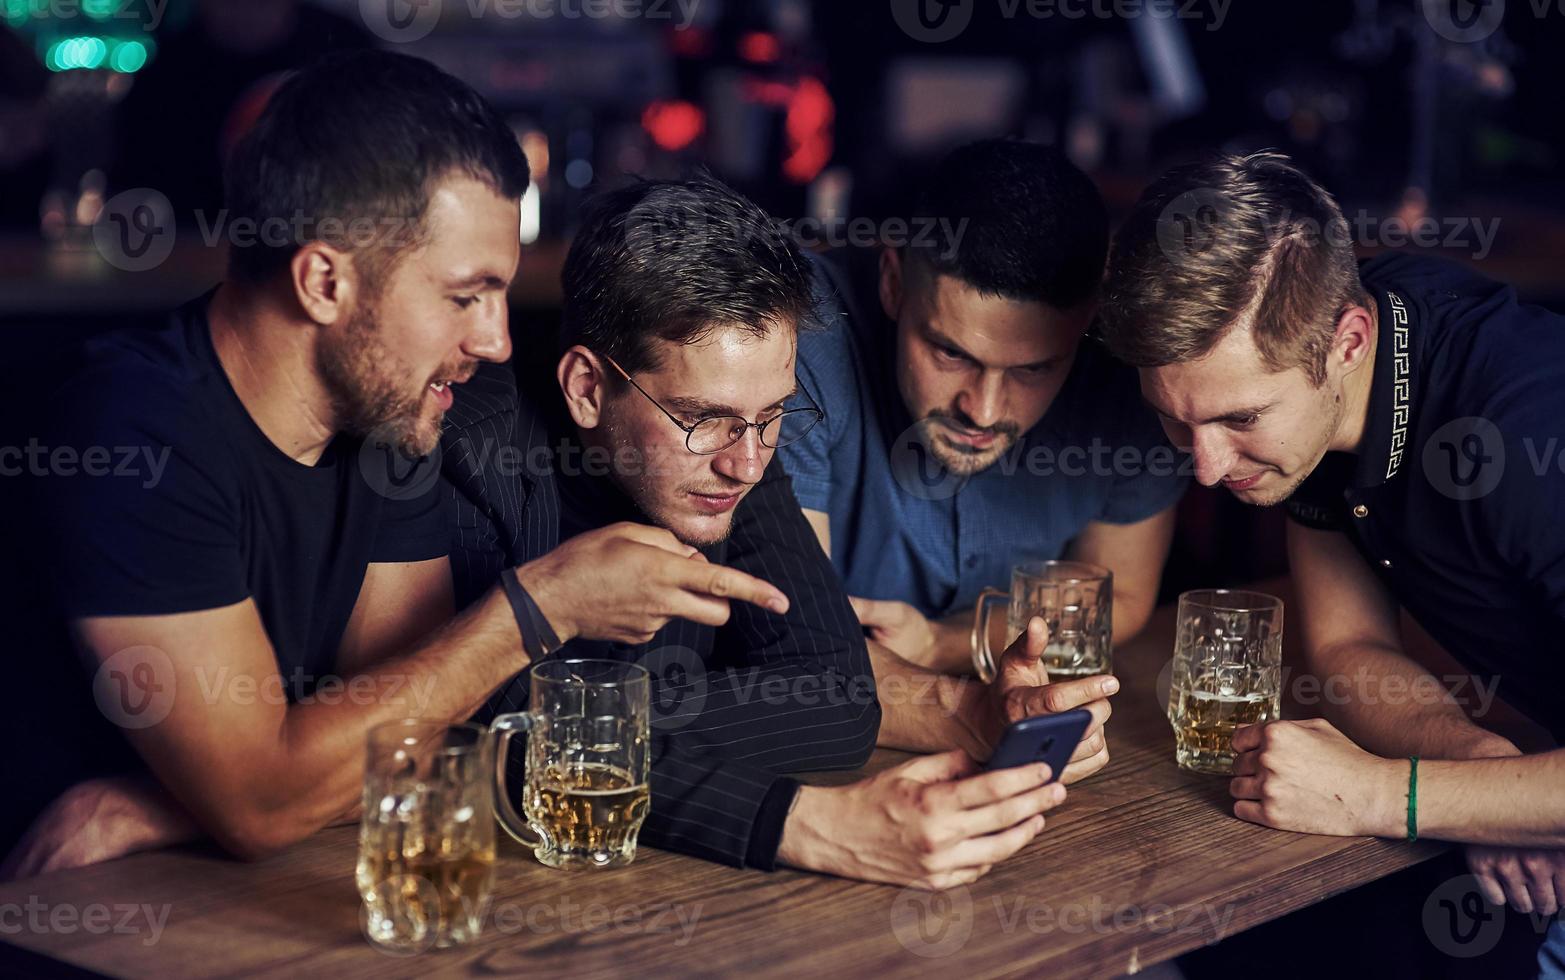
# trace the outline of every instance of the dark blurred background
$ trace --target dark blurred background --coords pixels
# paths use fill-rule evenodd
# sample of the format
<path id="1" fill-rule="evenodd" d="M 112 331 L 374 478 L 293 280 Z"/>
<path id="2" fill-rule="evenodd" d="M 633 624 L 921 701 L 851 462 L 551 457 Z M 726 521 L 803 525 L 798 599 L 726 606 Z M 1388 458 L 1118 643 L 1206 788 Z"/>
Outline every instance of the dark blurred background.
<path id="1" fill-rule="evenodd" d="M 704 165 L 785 219 L 825 221 L 807 243 L 835 243 L 907 208 L 908 187 L 948 148 L 975 137 L 1009 134 L 1059 144 L 1096 179 L 1117 216 L 1160 169 L 1206 150 L 1278 147 L 1292 154 L 1338 195 L 1365 253 L 1396 245 L 1448 256 L 1515 284 L 1525 298 L 1565 310 L 1564 130 L 1560 110 L 1565 11 L 1553 0 L 1231 0 L 953 0 L 0 0 L 0 320 L 13 379 L 25 378 L 58 346 L 95 330 L 153 321 L 222 275 L 222 160 L 284 73 L 327 51 L 380 44 L 425 57 L 473 84 L 506 113 L 535 171 L 524 207 L 524 266 L 511 298 L 518 339 L 544 337 L 558 305 L 558 271 L 584 196 L 633 175 L 670 176 Z M 1165 590 L 1251 580 L 1283 571 L 1280 514 L 1247 510 L 1222 493 L 1195 489 L 1187 499 Z M 1427 236 L 1403 246 L 1391 218 L 1422 222 Z"/>

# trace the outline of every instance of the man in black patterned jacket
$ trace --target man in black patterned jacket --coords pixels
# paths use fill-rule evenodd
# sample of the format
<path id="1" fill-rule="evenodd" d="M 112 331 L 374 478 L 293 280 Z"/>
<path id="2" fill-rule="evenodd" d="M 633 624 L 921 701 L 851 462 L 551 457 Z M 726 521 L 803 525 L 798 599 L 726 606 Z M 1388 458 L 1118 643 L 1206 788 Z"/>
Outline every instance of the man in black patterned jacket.
<path id="1" fill-rule="evenodd" d="M 565 312 L 559 348 L 519 345 L 515 366 L 487 365 L 459 392 L 442 441 L 444 477 L 456 500 L 451 557 L 459 604 L 484 593 L 505 570 L 521 564 L 533 601 L 565 644 L 529 654 L 635 660 L 654 673 L 652 808 L 642 835 L 646 843 L 738 866 L 768 869 L 782 864 L 875 881 L 942 887 L 973 880 L 1034 837 L 1065 790 L 1034 766 L 986 774 L 961 750 L 920 758 L 846 787 L 805 787 L 782 773 L 862 766 L 875 742 L 882 714 L 861 628 L 837 576 L 804 518 L 774 451 L 819 421 L 818 410 L 782 408 L 796 394 L 796 331 L 807 325 L 813 301 L 810 267 L 756 206 L 715 181 L 641 183 L 598 199 L 574 244 L 564 270 Z M 572 589 L 554 587 L 548 564 L 559 540 L 570 539 L 570 562 L 600 561 L 605 575 L 623 579 L 637 562 L 666 568 L 669 556 L 740 571 L 780 591 L 782 602 L 727 602 L 723 594 L 648 585 L 644 617 L 607 623 L 575 567 Z M 996 692 L 1022 688 L 1014 710 L 1024 712 L 1034 685 L 1023 641 Z M 491 698 L 483 717 L 526 706 L 525 672 Z"/>

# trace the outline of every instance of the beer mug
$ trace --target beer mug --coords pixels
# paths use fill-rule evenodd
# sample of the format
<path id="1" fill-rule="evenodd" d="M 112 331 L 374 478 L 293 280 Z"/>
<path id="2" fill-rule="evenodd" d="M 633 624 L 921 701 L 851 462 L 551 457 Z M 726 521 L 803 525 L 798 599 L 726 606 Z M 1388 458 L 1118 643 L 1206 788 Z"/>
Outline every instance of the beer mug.
<path id="1" fill-rule="evenodd" d="M 1018 564 L 1013 568 L 1010 594 L 995 588 L 984 588 L 976 604 L 973 638 L 979 677 L 986 682 L 993 680 L 999 657 L 989 643 L 989 612 L 992 602 L 1008 598 L 1006 646 L 1022 634 L 1031 618 L 1042 617 L 1048 625 L 1049 639 L 1042 660 L 1051 678 L 1073 677 L 1107 673 L 1112 671 L 1112 609 L 1113 575 L 1108 569 L 1082 562 L 1052 560 Z"/>
<path id="2" fill-rule="evenodd" d="M 1175 642 L 1167 714 L 1175 732 L 1177 761 L 1180 768 L 1201 773 L 1231 774 L 1234 760 L 1231 738 L 1238 725 L 1266 722 L 1280 717 L 1283 604 L 1279 598 L 1256 592 L 1224 590 L 1193 590 L 1179 596 Z"/>
<path id="3" fill-rule="evenodd" d="M 495 859 L 492 738 L 483 727 L 407 719 L 379 725 L 369 731 L 356 879 L 361 898 L 361 926 L 371 943 L 385 950 L 405 954 L 467 942 L 477 936 L 490 897 Z"/>
<path id="4" fill-rule="evenodd" d="M 497 735 L 496 810 L 502 826 L 516 839 L 531 848 L 542 863 L 555 868 L 599 868 L 626 865 L 634 859 L 638 834 L 650 805 L 650 677 L 640 665 L 606 660 L 545 660 L 531 668 L 529 711 L 498 716 L 490 728 Z M 524 766 L 508 765 L 512 737 L 521 731 L 528 734 Z M 524 817 L 516 813 L 507 782 L 520 773 L 523 783 L 521 797 Z"/>

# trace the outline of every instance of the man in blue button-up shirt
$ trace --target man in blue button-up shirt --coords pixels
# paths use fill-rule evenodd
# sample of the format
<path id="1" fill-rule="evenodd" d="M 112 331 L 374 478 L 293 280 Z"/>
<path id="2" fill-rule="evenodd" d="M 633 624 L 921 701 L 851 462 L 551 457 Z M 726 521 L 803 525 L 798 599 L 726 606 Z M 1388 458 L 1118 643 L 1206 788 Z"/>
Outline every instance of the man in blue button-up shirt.
<path id="1" fill-rule="evenodd" d="M 984 141 L 948 155 L 921 195 L 904 248 L 835 253 L 817 261 L 820 329 L 800 338 L 799 374 L 827 417 L 807 438 L 781 452 L 797 495 L 851 594 L 872 637 L 906 659 L 942 672 L 970 669 L 973 604 L 984 587 L 1008 587 L 1012 566 L 1023 561 L 1067 557 L 1108 567 L 1114 572 L 1114 637 L 1121 641 L 1141 628 L 1152 607 L 1172 531 L 1174 507 L 1186 484 L 1178 457 L 1137 395 L 1135 371 L 1114 362 L 1089 331 L 1109 239 L 1106 212 L 1092 181 L 1056 150 L 1017 141 Z"/>
<path id="2" fill-rule="evenodd" d="M 1322 834 L 1430 837 L 1469 843 L 1468 863 L 1490 901 L 1553 917 L 1565 898 L 1565 752 L 1553 747 L 1565 733 L 1565 522 L 1565 475 L 1557 458 L 1565 429 L 1565 318 L 1518 302 L 1514 290 L 1439 259 L 1392 253 L 1358 265 L 1337 203 L 1281 154 L 1219 158 L 1168 173 L 1147 191 L 1115 241 L 1104 313 L 1105 334 L 1118 354 L 1141 367 L 1141 386 L 1175 442 L 1192 447 L 1197 479 L 1258 505 L 1290 503 L 1289 550 L 1307 656 L 1319 687 L 1295 692 L 1323 702 L 1327 720 L 1277 721 L 1234 734 L 1236 816 L 1270 826 Z M 1403 610 L 1470 672 L 1440 680 L 1404 652 L 1399 613 Z M 1535 745 L 1514 730 L 1502 738 L 1490 707 L 1495 689 L 1537 724 Z M 1565 976 L 1565 926 L 1555 922 L 1539 962 L 1545 977 Z"/>

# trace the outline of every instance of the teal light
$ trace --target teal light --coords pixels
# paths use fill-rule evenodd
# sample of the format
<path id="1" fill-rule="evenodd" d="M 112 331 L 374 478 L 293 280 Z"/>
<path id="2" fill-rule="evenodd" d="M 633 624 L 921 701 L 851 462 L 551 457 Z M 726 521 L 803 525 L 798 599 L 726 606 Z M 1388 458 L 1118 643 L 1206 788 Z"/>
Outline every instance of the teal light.
<path id="1" fill-rule="evenodd" d="M 50 70 L 59 71 L 78 69 L 95 69 L 102 66 L 109 53 L 107 44 L 102 38 L 87 36 L 64 38 L 54 43 L 46 52 L 45 63 Z"/>
<path id="2" fill-rule="evenodd" d="M 43 58 L 45 66 L 55 72 L 83 69 L 108 68 L 116 72 L 129 74 L 141 70 L 152 57 L 154 46 L 150 39 L 108 39 L 92 36 L 77 36 L 59 39 L 46 48 Z"/>
<path id="3" fill-rule="evenodd" d="M 95 70 L 103 65 L 108 53 L 108 48 L 103 39 L 96 37 L 83 38 L 82 63 L 82 67 Z"/>
<path id="4" fill-rule="evenodd" d="M 82 0 L 82 12 L 90 19 L 101 21 L 109 19 L 121 5 L 121 0 Z"/>
<path id="5" fill-rule="evenodd" d="M 70 37 L 59 42 L 57 46 L 57 61 L 62 70 L 72 70 L 84 67 L 85 61 L 85 41 L 79 37 Z"/>
<path id="6" fill-rule="evenodd" d="M 110 57 L 109 65 L 114 71 L 124 73 L 133 73 L 141 69 L 148 62 L 148 50 L 139 40 L 117 42 Z"/>
<path id="7" fill-rule="evenodd" d="M 74 51 L 73 39 L 62 39 L 56 41 L 49 46 L 45 56 L 45 63 L 47 68 L 52 71 L 65 71 L 75 66 L 70 62 Z"/>

